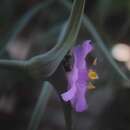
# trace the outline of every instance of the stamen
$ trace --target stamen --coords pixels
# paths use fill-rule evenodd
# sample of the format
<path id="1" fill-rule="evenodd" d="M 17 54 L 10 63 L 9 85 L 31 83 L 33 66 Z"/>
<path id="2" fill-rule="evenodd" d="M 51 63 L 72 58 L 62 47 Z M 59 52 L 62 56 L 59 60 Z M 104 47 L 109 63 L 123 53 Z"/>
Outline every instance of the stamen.
<path id="1" fill-rule="evenodd" d="M 90 81 L 88 85 L 88 90 L 92 90 L 96 89 L 96 88 Z"/>
<path id="2" fill-rule="evenodd" d="M 96 72 L 92 70 L 89 70 L 88 75 L 88 76 L 90 80 L 94 80 L 98 79 L 98 76 Z"/>

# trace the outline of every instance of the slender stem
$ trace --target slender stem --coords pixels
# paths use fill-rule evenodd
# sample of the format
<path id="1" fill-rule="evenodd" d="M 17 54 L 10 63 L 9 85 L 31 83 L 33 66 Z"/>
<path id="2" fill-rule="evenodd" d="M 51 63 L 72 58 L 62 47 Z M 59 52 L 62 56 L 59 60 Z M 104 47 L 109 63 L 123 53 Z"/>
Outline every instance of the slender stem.
<path id="1" fill-rule="evenodd" d="M 66 126 L 65 124 L 66 128 L 66 130 L 72 130 L 73 129 L 72 126 L 73 128 L 72 123 L 72 109 L 70 103 L 66 103 L 62 101 L 63 102 L 62 105 L 63 103 L 64 114 Z"/>
<path id="2" fill-rule="evenodd" d="M 10 69 L 13 70 L 20 69 L 24 69 L 26 66 L 27 61 L 23 61 L 13 60 L 0 60 L 0 68 Z"/>
<path id="3" fill-rule="evenodd" d="M 28 128 L 28 130 L 37 130 L 41 121 L 42 118 L 45 111 L 46 106 L 49 99 L 53 90 L 51 86 L 49 86 L 48 82 L 45 82 L 41 91 L 41 93 L 34 109 L 34 111 L 31 118 Z"/>

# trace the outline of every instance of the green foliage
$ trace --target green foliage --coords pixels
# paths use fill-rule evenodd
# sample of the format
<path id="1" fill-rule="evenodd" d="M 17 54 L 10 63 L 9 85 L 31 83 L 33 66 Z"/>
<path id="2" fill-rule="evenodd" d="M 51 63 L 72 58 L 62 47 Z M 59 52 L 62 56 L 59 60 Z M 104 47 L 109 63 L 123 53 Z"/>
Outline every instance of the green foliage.
<path id="1" fill-rule="evenodd" d="M 35 56 L 30 59 L 25 61 L 9 60 L 0 60 L 0 68 L 15 70 L 20 71 L 26 71 L 26 74 L 29 74 L 33 79 L 37 80 L 41 80 L 45 81 L 46 80 L 53 81 L 52 83 L 57 91 L 60 98 L 60 94 L 67 86 L 66 84 L 62 85 L 64 87 L 62 88 L 59 86 L 62 84 L 57 84 L 56 77 L 57 70 L 59 69 L 62 61 L 64 57 L 67 53 L 74 45 L 78 36 L 79 31 L 80 29 L 81 23 L 82 21 L 86 29 L 92 36 L 95 42 L 95 45 L 102 51 L 106 58 L 110 63 L 116 71 L 124 80 L 128 80 L 128 78 L 124 72 L 120 69 L 118 65 L 113 59 L 110 53 L 108 48 L 105 46 L 106 42 L 104 42 L 99 34 L 90 20 L 87 16 L 83 15 L 84 10 L 85 0 L 74 0 L 73 6 L 71 8 L 71 3 L 70 3 L 66 0 L 60 0 L 57 2 L 61 2 L 67 9 L 71 10 L 71 13 L 69 19 L 65 22 L 64 26 L 63 23 L 56 26 L 47 32 L 46 33 L 43 37 L 42 41 L 46 42 L 46 38 L 47 39 L 51 38 L 51 35 L 58 32 L 61 28 L 63 24 L 63 27 L 56 45 L 49 51 L 47 53 Z M 36 15 L 40 10 L 45 9 L 55 1 L 53 0 L 48 0 L 48 1 L 40 3 L 35 6 L 31 9 L 24 15 L 23 15 L 14 27 L 10 31 L 6 36 L 6 38 L 1 41 L 1 47 L 15 39 L 18 35 L 32 18 L 32 17 Z M 47 103 L 52 91 L 52 88 L 48 86 L 48 82 L 45 82 L 35 108 L 29 125 L 28 130 L 37 130 L 46 108 Z M 72 130 L 72 118 L 71 107 L 69 103 L 65 103 L 61 98 L 61 100 L 63 107 L 66 124 L 66 129 L 68 130 Z M 112 5 L 116 3 L 111 0 L 109 1 L 100 0 L 98 4 L 98 10 L 101 15 L 101 17 L 105 17 L 108 13 L 111 8 Z M 123 6 L 121 0 L 120 2 L 116 1 L 119 5 L 114 5 L 117 6 L 122 6 L 123 8 L 127 4 L 124 2 Z M 60 77 L 65 79 L 65 74 L 62 69 L 62 71 Z"/>
<path id="2" fill-rule="evenodd" d="M 33 78 L 40 79 L 41 79 L 42 76 L 44 81 L 44 77 L 48 77 L 52 75 L 58 67 L 66 54 L 72 48 L 76 41 L 76 39 L 78 35 L 81 23 L 81 21 L 84 9 L 85 0 L 75 0 L 73 5 L 69 19 L 65 25 L 63 30 L 58 41 L 58 42 L 54 48 L 45 54 L 39 55 L 34 57 L 27 61 L 15 61 L 1 60 L 0 62 L 1 62 L 0 66 L 3 67 L 12 69 L 16 69 L 19 68 L 27 70 L 27 72 L 29 72 Z M 40 97 L 37 104 L 33 115 L 32 114 L 32 119 L 29 126 L 29 130 L 36 130 L 40 121 L 41 117 L 41 112 L 43 105 L 45 108 L 45 105 L 47 101 L 50 94 L 49 88 L 45 87 L 44 86 L 43 92 Z M 34 10 L 33 10 L 22 19 L 22 24 L 20 20 L 20 25 L 22 25 L 23 26 L 17 26 L 19 27 L 18 30 L 14 30 L 13 35 L 12 37 L 11 35 L 11 41 L 16 35 L 23 27 L 28 20 L 26 19 L 31 18 L 32 14 L 35 14 L 38 10 L 38 8 L 34 8 Z M 71 130 L 72 127 L 70 126 L 72 125 L 71 120 L 71 116 L 70 109 L 69 105 L 66 105 L 63 103 L 65 105 L 66 109 L 64 109 L 65 113 L 66 125 L 67 130 Z M 37 118 L 37 121 L 33 120 Z M 40 103 L 44 102 L 43 103 L 43 104 Z M 47 98 L 42 98 L 45 97 Z M 39 110 L 39 114 L 38 112 Z M 68 120 L 69 118 L 69 122 Z"/>
<path id="3" fill-rule="evenodd" d="M 45 54 L 40 55 L 36 56 L 31 59 L 30 60 L 27 65 L 28 68 L 31 73 L 31 75 L 35 76 L 40 75 L 44 77 L 48 77 L 53 74 L 63 59 L 64 57 L 67 53 L 72 47 L 75 44 L 78 33 L 80 28 L 81 20 L 84 8 L 84 0 L 80 0 L 79 2 L 78 0 L 74 2 L 74 6 L 73 6 L 71 14 L 67 23 L 66 24 L 64 29 L 63 30 L 62 35 L 60 39 L 56 45 L 55 47 Z M 38 70 L 37 68 L 43 68 Z"/>

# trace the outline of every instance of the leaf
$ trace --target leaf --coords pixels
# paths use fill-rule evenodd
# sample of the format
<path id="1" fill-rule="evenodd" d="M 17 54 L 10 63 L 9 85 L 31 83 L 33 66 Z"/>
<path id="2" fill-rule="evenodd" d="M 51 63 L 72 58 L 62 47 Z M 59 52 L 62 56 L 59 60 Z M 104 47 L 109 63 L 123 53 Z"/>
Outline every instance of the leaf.
<path id="1" fill-rule="evenodd" d="M 101 50 L 104 54 L 107 59 L 111 64 L 116 71 L 124 80 L 128 80 L 128 78 L 125 74 L 119 67 L 118 65 L 114 60 L 109 52 L 109 51 L 105 45 L 105 44 L 100 36 L 93 25 L 92 22 L 91 23 L 88 17 L 84 15 L 83 18 L 83 23 L 88 31 L 89 31 L 92 36 L 95 40 L 97 45 Z M 69 10 L 71 7 L 71 3 L 66 0 L 67 1 L 61 0 L 59 1 L 62 2 Z"/>
<path id="2" fill-rule="evenodd" d="M 45 111 L 46 106 L 49 99 L 53 90 L 52 87 L 47 83 L 49 82 L 44 82 L 43 89 L 42 87 L 41 93 L 38 100 L 36 105 L 34 109 L 34 111 L 32 115 L 31 120 L 29 124 L 28 130 L 37 130 L 41 120 Z"/>
<path id="3" fill-rule="evenodd" d="M 4 40 L 0 41 L 1 45 L 0 43 L 0 48 L 4 46 L 3 45 L 7 44 L 10 41 L 14 40 L 17 36 L 22 30 L 31 19 L 32 17 L 42 9 L 46 9 L 48 6 L 54 2 L 54 0 L 49 0 L 45 3 L 44 1 L 40 3 L 35 6 L 21 17 L 20 19 L 12 29 L 8 34 L 7 32 L 6 38 Z M 16 68 L 20 69 L 18 68 L 22 69 L 26 68 L 25 65 L 26 67 L 26 63 L 29 61 L 25 61 L 11 60 L 2 60 L 4 59 L 0 60 L 0 67 L 8 69 L 18 69 Z M 5 49 L 4 47 L 2 50 L 1 48 L 0 55 L 2 55 Z"/>
<path id="4" fill-rule="evenodd" d="M 75 43 L 76 39 L 78 35 L 81 23 L 81 20 L 84 9 L 85 0 L 75 0 L 73 5 L 71 13 L 68 21 L 66 25 L 65 24 L 65 28 L 62 33 L 62 39 L 56 44 L 54 48 L 53 48 L 49 51 L 47 53 L 32 57 L 32 58 L 26 61 L 21 61 L 21 62 L 17 60 L 12 60 L 14 61 L 8 60 L 0 60 L 0 67 L 6 67 L 10 69 L 18 66 L 18 68 L 26 69 L 27 72 L 34 78 L 40 78 L 44 79 L 52 75 L 55 71 L 63 59 L 66 54 L 72 47 Z"/>
<path id="5" fill-rule="evenodd" d="M 30 75 L 36 78 L 41 78 L 42 76 L 42 79 L 48 77 L 52 75 L 58 67 L 66 54 L 73 46 L 75 43 L 76 39 L 78 35 L 81 24 L 81 21 L 84 9 L 85 1 L 86 0 L 75 0 L 72 9 L 71 14 L 67 23 L 66 24 L 64 29 L 62 33 L 62 37 L 58 42 L 54 48 L 53 48 L 48 52 L 42 55 L 39 55 L 32 58 L 28 61 L 24 61 L 19 65 L 22 66 L 30 73 Z M 36 107 L 36 111 L 35 109 L 32 119 L 32 120 L 29 126 L 29 130 L 36 130 L 37 127 L 39 122 L 40 117 L 39 117 L 37 113 L 38 111 L 37 109 L 39 108 L 40 110 L 40 107 Z M 64 113 L 65 111 L 65 113 L 66 124 L 67 130 L 71 130 L 72 126 L 71 125 L 71 117 L 72 115 L 70 113 L 70 105 L 66 104 L 68 105 L 66 106 L 68 109 L 65 108 Z M 17 66 L 19 62 L 20 61 L 13 61 L 12 64 L 12 66 Z M 6 66 L 10 64 L 8 63 L 12 61 L 4 60 L 2 61 L 5 62 Z M 34 119 L 36 119 L 39 121 L 35 123 Z M 2 64 L 3 66 L 5 65 L 3 64 Z M 32 125 L 36 124 L 35 125 L 35 126 Z M 1 63 L 0 65 L 1 67 Z M 53 77 L 55 77 L 54 75 Z M 59 89 L 61 89 L 60 87 Z M 59 92 L 58 93 L 59 95 Z"/>
<path id="6" fill-rule="evenodd" d="M 71 9 L 71 14 L 68 21 L 65 26 L 65 28 L 62 33 L 62 39 L 58 42 L 54 48 L 53 48 L 48 52 L 44 54 L 33 57 L 30 61 L 28 65 L 28 68 L 31 73 L 31 75 L 35 76 L 36 75 L 42 75 L 43 77 L 47 77 L 53 74 L 66 54 L 72 47 L 75 43 L 76 39 L 78 35 L 81 23 L 81 20 L 84 9 L 85 0 L 75 0 L 73 6 L 72 11 Z M 35 71 L 32 71 L 33 70 Z"/>

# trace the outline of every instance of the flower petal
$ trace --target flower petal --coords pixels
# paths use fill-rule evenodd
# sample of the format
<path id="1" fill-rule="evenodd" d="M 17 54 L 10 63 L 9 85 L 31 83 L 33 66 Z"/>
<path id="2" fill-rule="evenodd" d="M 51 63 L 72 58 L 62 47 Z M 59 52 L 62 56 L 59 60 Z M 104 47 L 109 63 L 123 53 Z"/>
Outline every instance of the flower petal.
<path id="1" fill-rule="evenodd" d="M 82 45 L 79 45 L 74 48 L 73 49 L 72 51 L 75 57 L 76 57 L 75 60 L 76 58 L 75 62 L 76 66 L 80 68 L 83 68 L 85 65 L 85 61 L 86 63 L 85 59 L 88 53 L 89 54 L 93 49 L 93 48 L 91 44 L 91 41 L 90 40 L 86 40 Z"/>
<path id="2" fill-rule="evenodd" d="M 85 96 L 88 88 L 87 87 L 89 81 L 88 74 L 88 70 L 87 66 L 86 59 L 87 54 L 91 52 L 93 48 L 90 40 L 86 40 L 82 45 L 79 45 L 72 49 L 72 51 L 74 58 L 74 62 L 72 70 L 73 71 L 67 72 L 68 86 L 69 90 L 61 95 L 64 101 L 71 101 L 72 106 L 77 112 L 81 112 L 87 109 L 88 106 L 87 105 Z"/>
<path id="3" fill-rule="evenodd" d="M 89 53 L 93 50 L 93 48 L 91 42 L 91 40 L 87 40 L 82 44 L 82 48 L 83 58 L 85 58 L 88 54 Z"/>
<path id="4" fill-rule="evenodd" d="M 75 105 L 75 108 L 76 112 L 81 112 L 85 111 L 88 107 L 87 103 L 86 102 L 86 98 L 84 97 L 79 97 L 81 98 L 77 99 L 77 101 Z"/>
<path id="5" fill-rule="evenodd" d="M 75 95 L 76 91 L 76 86 L 72 86 L 72 88 L 68 91 L 62 94 L 61 95 L 63 100 L 67 102 L 68 101 L 72 99 Z"/>
<path id="6" fill-rule="evenodd" d="M 86 110 L 88 106 L 87 105 L 85 96 L 86 92 L 86 88 L 87 90 L 86 86 L 81 86 L 81 84 L 78 84 L 78 87 L 77 92 L 75 96 L 71 101 L 72 104 L 76 111 L 77 112 L 81 112 Z"/>
<path id="7" fill-rule="evenodd" d="M 76 91 L 76 82 L 78 78 L 78 70 L 75 64 L 74 63 L 73 68 L 71 72 L 67 72 L 68 86 L 69 90 L 66 92 L 62 94 L 61 95 L 64 101 L 68 101 L 72 99 L 75 95 Z M 76 56 L 75 59 L 76 61 Z"/>

